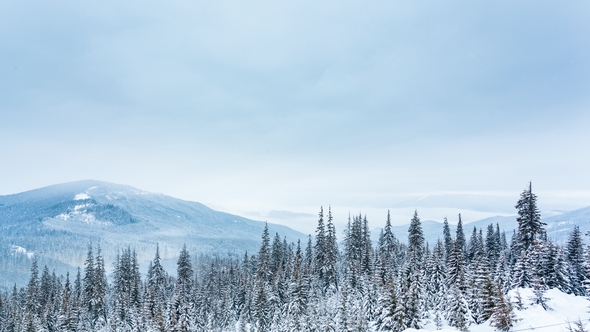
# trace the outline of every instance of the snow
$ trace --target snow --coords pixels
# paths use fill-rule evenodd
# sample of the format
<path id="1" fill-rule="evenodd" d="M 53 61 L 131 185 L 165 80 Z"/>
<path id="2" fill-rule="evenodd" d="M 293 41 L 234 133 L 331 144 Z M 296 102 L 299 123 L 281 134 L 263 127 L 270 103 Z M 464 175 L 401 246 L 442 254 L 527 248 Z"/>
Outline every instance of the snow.
<path id="1" fill-rule="evenodd" d="M 29 259 L 33 257 L 34 253 L 32 252 L 27 252 L 27 250 L 21 246 L 13 245 L 11 248 L 12 251 L 16 253 L 22 254 L 26 254 Z"/>
<path id="2" fill-rule="evenodd" d="M 83 200 L 90 199 L 90 196 L 88 194 L 84 193 L 80 193 L 76 195 L 75 194 L 74 200 Z"/>
<path id="3" fill-rule="evenodd" d="M 533 296 L 533 289 L 518 289 L 525 304 L 525 309 L 521 311 L 514 309 L 518 321 L 514 325 L 512 331 L 523 331 L 558 332 L 567 331 L 568 322 L 572 323 L 580 319 L 588 327 L 590 327 L 590 321 L 589 302 L 586 298 L 563 293 L 557 289 L 552 289 L 545 292 L 545 297 L 549 298 L 548 304 L 551 310 L 546 311 L 539 305 L 531 305 L 529 298 Z M 411 329 L 407 329 L 403 332 L 422 332 L 426 331 L 457 332 L 458 330 L 444 325 L 442 330 L 437 330 L 433 323 L 430 323 L 420 330 Z M 470 332 L 491 332 L 496 330 L 489 325 L 489 321 L 479 325 L 472 325 L 468 328 Z M 512 301 L 514 304 L 516 290 L 511 290 L 509 294 Z"/>

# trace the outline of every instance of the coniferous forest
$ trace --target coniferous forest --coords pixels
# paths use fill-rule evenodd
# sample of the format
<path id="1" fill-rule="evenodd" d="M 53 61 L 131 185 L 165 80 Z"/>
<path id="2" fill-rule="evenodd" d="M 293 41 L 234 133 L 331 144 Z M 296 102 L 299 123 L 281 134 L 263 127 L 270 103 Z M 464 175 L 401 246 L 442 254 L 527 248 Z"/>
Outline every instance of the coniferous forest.
<path id="1" fill-rule="evenodd" d="M 590 266 L 579 229 L 574 228 L 565 247 L 548 240 L 537 204 L 537 198 L 529 184 L 516 204 L 518 229 L 510 238 L 496 225 L 491 224 L 485 229 L 464 229 L 459 215 L 456 233 L 452 235 L 446 218 L 438 243 L 425 243 L 419 215 L 415 212 L 408 230 L 408 238 L 401 241 L 393 235 L 390 217 L 386 216 L 378 244 L 371 243 L 368 220 L 361 215 L 350 217 L 345 231 L 337 233 L 330 210 L 320 209 L 316 233 L 304 243 L 289 243 L 279 234 L 271 235 L 265 228 L 259 252 L 246 254 L 240 259 L 210 256 L 192 257 L 186 249 L 181 250 L 174 276 L 164 270 L 157 250 L 145 276 L 141 275 L 136 255 L 132 248 L 121 250 L 111 273 L 107 276 L 100 246 L 89 246 L 85 263 L 75 275 L 57 276 L 46 266 L 41 268 L 34 261 L 28 286 L 0 295 L 0 331 L 307 331 L 402 331 L 407 328 L 422 328 L 428 321 L 440 326 L 447 324 L 465 332 L 471 325 L 487 322 L 501 332 L 510 330 L 523 299 L 509 299 L 506 292 L 518 287 L 533 288 L 535 296 L 532 301 L 546 307 L 545 289 L 556 288 L 567 293 L 586 297 Z"/>

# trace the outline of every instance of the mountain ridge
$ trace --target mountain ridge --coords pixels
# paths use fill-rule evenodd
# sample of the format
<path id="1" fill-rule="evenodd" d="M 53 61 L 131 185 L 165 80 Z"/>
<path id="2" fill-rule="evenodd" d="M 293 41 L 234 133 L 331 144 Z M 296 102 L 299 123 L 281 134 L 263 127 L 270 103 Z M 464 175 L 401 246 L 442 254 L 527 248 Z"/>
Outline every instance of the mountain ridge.
<path id="1" fill-rule="evenodd" d="M 19 256 L 34 254 L 41 267 L 43 263 L 60 266 L 61 272 L 74 272 L 75 267 L 82 266 L 90 243 L 101 246 L 107 267 L 110 269 L 119 249 L 129 246 L 135 249 L 144 268 L 155 253 L 156 244 L 160 245 L 162 258 L 169 263 L 172 271 L 175 260 L 183 245 L 196 257 L 200 254 L 209 254 L 241 256 L 246 252 L 256 252 L 260 246 L 262 232 L 267 224 L 271 235 L 278 233 L 289 242 L 294 242 L 307 236 L 285 226 L 257 221 L 214 210 L 201 203 L 183 200 L 162 194 L 148 192 L 129 186 L 94 180 L 83 180 L 48 186 L 15 194 L 0 196 L 0 235 L 4 240 L 0 247 L 0 282 L 6 282 L 2 276 L 10 275 L 12 279 L 25 280 L 29 272 L 25 257 Z M 15 265 L 12 261 L 21 261 L 26 263 Z"/>
<path id="2" fill-rule="evenodd" d="M 555 215 L 553 214 L 542 217 L 542 221 L 547 224 L 545 227 L 549 239 L 559 244 L 565 244 L 574 226 L 579 226 L 582 234 L 590 233 L 590 206 L 589 206 Z M 481 229 L 485 232 L 488 225 L 493 224 L 495 228 L 497 223 L 500 227 L 500 231 L 504 231 L 508 240 L 510 240 L 513 231 L 517 229 L 516 214 L 512 216 L 494 216 L 463 224 L 463 229 L 466 237 L 468 240 L 474 227 Z M 442 239 L 443 233 L 443 223 L 438 221 L 430 220 L 423 220 L 422 222 L 425 239 L 431 246 L 435 244 L 438 238 Z M 407 239 L 407 231 L 410 224 L 405 224 L 392 227 L 392 232 L 400 241 L 405 243 Z M 457 226 L 453 224 L 449 224 L 452 236 L 455 236 Z M 377 228 L 373 235 L 374 240 L 378 239 L 378 233 L 381 228 Z"/>

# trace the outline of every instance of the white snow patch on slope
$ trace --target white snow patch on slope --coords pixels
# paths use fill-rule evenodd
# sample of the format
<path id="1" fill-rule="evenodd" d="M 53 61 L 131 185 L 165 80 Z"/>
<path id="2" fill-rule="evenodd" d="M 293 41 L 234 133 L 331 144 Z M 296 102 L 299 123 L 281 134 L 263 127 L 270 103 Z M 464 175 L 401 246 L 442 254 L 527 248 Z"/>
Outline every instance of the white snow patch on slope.
<path id="1" fill-rule="evenodd" d="M 80 193 L 76 195 L 75 194 L 74 200 L 83 200 L 90 199 L 90 196 L 88 194 L 84 193 Z"/>
<path id="2" fill-rule="evenodd" d="M 32 252 L 27 252 L 27 250 L 21 246 L 13 245 L 11 248 L 12 252 L 22 254 L 26 254 L 29 259 L 33 257 L 34 253 Z"/>
<path id="3" fill-rule="evenodd" d="M 519 321 L 514 324 L 512 331 L 567 332 L 567 322 L 571 322 L 573 327 L 573 322 L 579 319 L 583 322 L 586 328 L 590 328 L 590 319 L 589 306 L 590 302 L 584 297 L 564 293 L 556 289 L 547 290 L 544 295 L 549 298 L 548 305 L 552 310 L 545 311 L 540 305 L 530 305 L 530 299 L 533 295 L 532 289 L 519 289 L 523 301 L 526 305 L 524 310 L 520 311 L 513 309 Z M 419 330 L 411 329 L 404 330 L 404 332 L 421 332 L 428 331 L 451 332 L 457 332 L 458 330 L 445 325 L 442 330 L 437 330 L 435 325 L 430 321 L 424 328 Z M 491 332 L 496 330 L 489 325 L 489 321 L 482 324 L 469 326 L 469 332 Z M 512 301 L 514 304 L 516 290 L 511 290 L 509 294 Z"/>

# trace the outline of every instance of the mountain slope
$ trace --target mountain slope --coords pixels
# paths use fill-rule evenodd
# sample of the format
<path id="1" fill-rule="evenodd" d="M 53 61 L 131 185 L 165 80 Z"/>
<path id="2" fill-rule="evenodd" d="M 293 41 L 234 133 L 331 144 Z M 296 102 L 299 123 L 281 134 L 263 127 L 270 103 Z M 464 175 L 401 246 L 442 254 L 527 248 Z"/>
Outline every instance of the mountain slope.
<path id="1" fill-rule="evenodd" d="M 3 239 L 0 249 L 0 277 L 9 275 L 22 281 L 28 277 L 27 259 L 18 256 L 34 253 L 41 266 L 46 263 L 65 271 L 73 266 L 82 266 L 90 243 L 99 244 L 110 269 L 119 248 L 129 246 L 136 249 L 140 262 L 145 263 L 153 257 L 158 242 L 163 258 L 173 272 L 175 259 L 184 243 L 193 257 L 204 252 L 226 255 L 243 255 L 245 250 L 255 253 L 258 249 L 265 223 L 213 210 L 200 203 L 186 201 L 159 194 L 148 193 L 132 187 L 91 180 L 86 180 L 47 187 L 13 195 L 0 196 L 0 235 Z M 271 236 L 277 232 L 291 242 L 306 236 L 285 226 L 268 224 Z M 12 263 L 18 260 L 22 263 Z"/>

